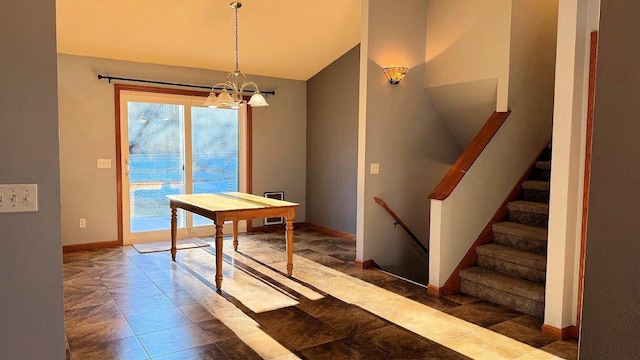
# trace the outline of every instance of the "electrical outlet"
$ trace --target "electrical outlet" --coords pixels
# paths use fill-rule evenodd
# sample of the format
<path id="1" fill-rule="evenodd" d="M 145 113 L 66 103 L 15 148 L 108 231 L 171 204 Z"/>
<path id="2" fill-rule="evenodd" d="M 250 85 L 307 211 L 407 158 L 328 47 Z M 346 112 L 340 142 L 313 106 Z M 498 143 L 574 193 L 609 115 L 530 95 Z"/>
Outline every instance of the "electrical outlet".
<path id="1" fill-rule="evenodd" d="M 86 228 L 86 219 L 84 218 L 80 218 L 79 221 L 79 227 L 82 228 Z"/>
<path id="2" fill-rule="evenodd" d="M 111 168 L 111 159 L 97 159 L 97 168 L 103 169 L 104 168 Z"/>

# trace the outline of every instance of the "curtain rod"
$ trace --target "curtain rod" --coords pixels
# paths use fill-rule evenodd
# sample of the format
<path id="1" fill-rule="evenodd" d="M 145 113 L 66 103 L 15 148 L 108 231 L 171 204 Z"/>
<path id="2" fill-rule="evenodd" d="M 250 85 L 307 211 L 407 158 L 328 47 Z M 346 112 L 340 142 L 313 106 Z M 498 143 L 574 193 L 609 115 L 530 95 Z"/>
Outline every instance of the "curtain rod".
<path id="1" fill-rule="evenodd" d="M 189 84 L 175 83 L 159 81 L 151 80 L 118 77 L 108 76 L 104 76 L 98 73 L 97 78 L 100 80 L 107 79 L 110 84 L 112 80 L 117 80 L 126 81 L 146 83 L 166 85 L 195 88 L 211 90 L 213 88 L 209 86 L 193 85 Z M 275 90 L 266 90 L 268 91 L 261 90 L 260 93 L 265 94 L 275 95 Z M 248 89 L 243 91 L 246 93 L 255 93 L 255 91 L 253 90 Z M 224 90 L 220 87 L 217 87 L 212 90 Z"/>

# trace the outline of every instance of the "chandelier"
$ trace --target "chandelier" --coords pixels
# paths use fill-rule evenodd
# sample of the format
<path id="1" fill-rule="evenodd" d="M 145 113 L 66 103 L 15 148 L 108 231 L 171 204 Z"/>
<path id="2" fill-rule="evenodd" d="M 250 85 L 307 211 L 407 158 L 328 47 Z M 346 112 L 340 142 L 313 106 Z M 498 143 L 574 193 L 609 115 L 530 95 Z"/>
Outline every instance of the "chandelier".
<path id="1" fill-rule="evenodd" d="M 228 74 L 226 81 L 214 85 L 209 95 L 205 101 L 204 105 L 213 108 L 229 108 L 236 109 L 243 105 L 243 94 L 245 91 L 254 92 L 247 104 L 253 107 L 263 107 L 269 105 L 257 86 L 254 82 L 247 81 L 247 77 L 243 72 L 239 70 L 238 43 L 238 9 L 243 5 L 239 2 L 235 1 L 229 5 L 235 12 L 235 70 Z M 221 90 L 218 96 L 216 96 L 215 90 Z M 248 87 L 252 87 L 253 89 L 244 90 Z"/>

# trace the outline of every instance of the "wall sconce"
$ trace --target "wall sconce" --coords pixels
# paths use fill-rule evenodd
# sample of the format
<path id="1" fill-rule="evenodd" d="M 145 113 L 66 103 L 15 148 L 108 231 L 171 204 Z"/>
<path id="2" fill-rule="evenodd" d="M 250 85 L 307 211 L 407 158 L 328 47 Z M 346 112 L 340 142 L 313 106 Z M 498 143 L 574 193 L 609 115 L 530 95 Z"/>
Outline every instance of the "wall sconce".
<path id="1" fill-rule="evenodd" d="M 384 67 L 383 70 L 390 84 L 398 84 L 405 76 L 408 72 L 410 68 L 404 67 Z"/>

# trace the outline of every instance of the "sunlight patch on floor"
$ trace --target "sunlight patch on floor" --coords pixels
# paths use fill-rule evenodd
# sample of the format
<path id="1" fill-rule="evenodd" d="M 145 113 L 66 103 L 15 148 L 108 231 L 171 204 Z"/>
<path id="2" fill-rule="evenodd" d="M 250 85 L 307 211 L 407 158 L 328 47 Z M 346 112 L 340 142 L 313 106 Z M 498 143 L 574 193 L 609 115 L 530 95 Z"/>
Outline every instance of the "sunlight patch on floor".
<path id="1" fill-rule="evenodd" d="M 560 358 L 492 331 L 458 318 L 353 277 L 299 256 L 294 256 L 294 268 L 293 277 L 344 302 L 356 305 L 365 310 L 426 338 L 476 360 L 527 359 L 560 359 Z M 276 269 L 284 269 L 287 263 L 282 261 L 282 253 L 273 250 L 265 255 L 266 249 L 261 249 L 260 257 L 270 266 Z M 272 290 L 262 295 L 266 298 L 275 295 L 273 306 L 278 302 L 279 293 Z M 284 283 L 281 275 L 270 270 L 262 274 L 271 276 Z M 255 261 L 251 261 L 251 267 L 269 269 Z M 238 291 L 247 284 L 238 284 Z M 250 257 L 252 251 L 248 250 L 245 255 Z M 292 280 L 288 279 L 287 284 L 291 285 Z M 298 291 L 302 288 L 297 286 Z"/>

